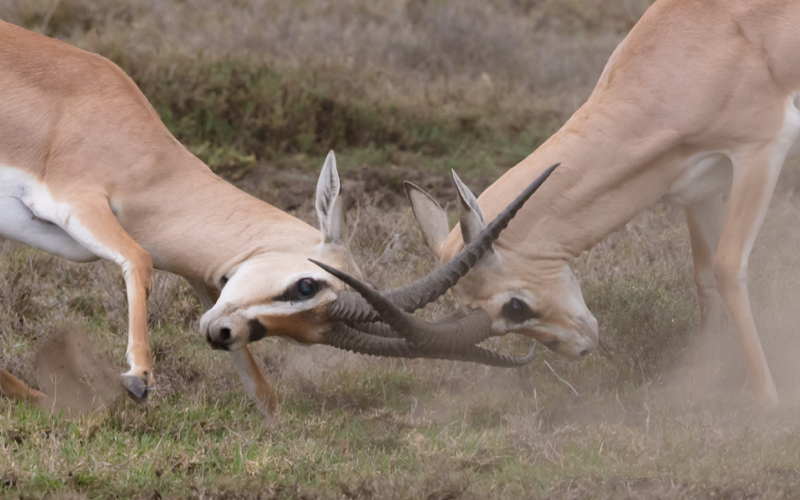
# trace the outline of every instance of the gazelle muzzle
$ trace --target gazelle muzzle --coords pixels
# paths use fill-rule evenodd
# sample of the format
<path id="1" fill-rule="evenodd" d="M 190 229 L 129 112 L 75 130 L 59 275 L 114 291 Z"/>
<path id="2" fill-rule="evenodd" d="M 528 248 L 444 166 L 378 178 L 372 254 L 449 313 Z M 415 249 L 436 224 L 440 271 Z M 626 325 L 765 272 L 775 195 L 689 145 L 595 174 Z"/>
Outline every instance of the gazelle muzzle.
<path id="1" fill-rule="evenodd" d="M 437 322 L 426 322 L 415 317 L 412 313 L 443 295 L 474 267 L 525 203 L 560 164 L 550 167 L 533 182 L 470 243 L 450 261 L 435 271 L 411 284 L 385 293 L 381 293 L 344 272 L 313 260 L 314 263 L 353 288 L 355 292 L 341 291 L 329 308 L 329 318 L 341 322 L 327 337 L 329 344 L 355 352 L 394 357 L 421 357 L 463 360 L 501 366 L 519 366 L 533 360 L 534 350 L 522 358 L 511 358 L 477 347 L 478 343 L 494 335 L 491 316 L 482 309 L 476 309 L 466 314 L 459 314 Z"/>

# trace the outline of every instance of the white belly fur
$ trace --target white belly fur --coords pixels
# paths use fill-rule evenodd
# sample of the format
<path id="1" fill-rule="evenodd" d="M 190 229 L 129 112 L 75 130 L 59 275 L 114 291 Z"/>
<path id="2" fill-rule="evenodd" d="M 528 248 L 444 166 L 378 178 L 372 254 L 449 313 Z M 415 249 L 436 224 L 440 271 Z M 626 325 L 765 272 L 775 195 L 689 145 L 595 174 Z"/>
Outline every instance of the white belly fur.
<path id="1" fill-rule="evenodd" d="M 48 220 L 35 216 L 28 204 L 33 191 L 41 192 L 39 184 L 34 177 L 21 170 L 0 163 L 0 237 L 21 242 L 30 246 L 67 259 L 78 262 L 96 261 L 99 257 L 81 245 L 66 233 L 62 228 Z"/>
<path id="2" fill-rule="evenodd" d="M 710 196 L 721 192 L 726 196 L 730 191 L 733 175 L 733 165 L 728 155 L 720 151 L 710 151 L 696 154 L 687 159 L 689 166 L 684 173 L 670 188 L 663 198 L 667 201 L 685 206 L 704 200 Z M 797 138 L 800 131 L 800 114 L 796 101 L 800 101 L 800 93 L 793 96 L 788 100 L 784 123 L 776 142 L 773 152 L 770 168 L 781 169 L 785 157 L 792 148 L 794 143 L 798 143 Z"/>
<path id="3" fill-rule="evenodd" d="M 730 191 L 733 173 L 732 163 L 728 156 L 720 152 L 704 152 L 693 155 L 686 160 L 689 165 L 682 176 L 675 181 L 663 198 L 669 202 L 684 206 L 690 205 L 704 200 L 715 194 L 722 192 L 726 194 Z"/>

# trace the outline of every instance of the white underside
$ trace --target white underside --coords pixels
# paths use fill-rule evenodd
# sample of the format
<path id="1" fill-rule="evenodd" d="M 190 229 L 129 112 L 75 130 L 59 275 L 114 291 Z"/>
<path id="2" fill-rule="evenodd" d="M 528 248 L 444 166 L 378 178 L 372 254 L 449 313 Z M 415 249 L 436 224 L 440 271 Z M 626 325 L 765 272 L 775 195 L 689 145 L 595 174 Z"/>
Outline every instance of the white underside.
<path id="1" fill-rule="evenodd" d="M 30 175 L 19 169 L 0 164 L 0 237 L 21 242 L 30 246 L 73 261 L 82 262 L 97 260 L 98 256 L 79 243 L 72 237 L 48 214 L 35 213 L 32 207 L 36 205 L 56 205 L 50 200 L 42 200 L 43 187 Z"/>
<path id="2" fill-rule="evenodd" d="M 683 206 L 690 205 L 705 200 L 718 193 L 728 193 L 731 187 L 733 175 L 732 162 L 727 154 L 717 151 L 709 151 L 696 154 L 690 157 L 686 161 L 688 165 L 683 175 L 677 179 L 663 197 L 665 201 Z"/>
<path id="3" fill-rule="evenodd" d="M 705 151 L 696 154 L 686 159 L 687 165 L 684 174 L 673 183 L 669 190 L 663 197 L 665 201 L 685 206 L 703 201 L 718 193 L 728 194 L 732 185 L 733 171 L 732 153 L 725 151 Z M 784 158 L 795 142 L 800 132 L 800 116 L 795 99 L 800 100 L 800 96 L 794 96 L 787 102 L 787 106 L 784 124 L 776 142 L 770 168 L 779 172 L 782 167 Z"/>

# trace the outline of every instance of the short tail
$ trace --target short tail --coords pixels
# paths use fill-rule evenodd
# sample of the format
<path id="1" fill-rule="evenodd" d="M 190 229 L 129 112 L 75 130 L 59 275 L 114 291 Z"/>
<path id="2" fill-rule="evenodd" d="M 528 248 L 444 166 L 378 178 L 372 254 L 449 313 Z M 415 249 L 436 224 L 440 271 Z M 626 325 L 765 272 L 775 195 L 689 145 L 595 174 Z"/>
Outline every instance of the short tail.
<path id="1" fill-rule="evenodd" d="M 6 397 L 16 401 L 25 400 L 38 405 L 43 402 L 45 395 L 38 391 L 29 387 L 23 382 L 4 370 L 0 368 L 0 393 Z"/>

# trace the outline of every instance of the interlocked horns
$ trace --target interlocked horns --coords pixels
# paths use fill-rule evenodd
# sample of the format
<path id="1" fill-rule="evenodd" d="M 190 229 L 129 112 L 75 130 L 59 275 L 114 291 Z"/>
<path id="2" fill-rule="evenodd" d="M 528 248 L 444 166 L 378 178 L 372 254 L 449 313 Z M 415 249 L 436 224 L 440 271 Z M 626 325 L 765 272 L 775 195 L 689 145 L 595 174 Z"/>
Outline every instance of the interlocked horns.
<path id="1" fill-rule="evenodd" d="M 425 322 L 412 314 L 435 300 L 456 284 L 485 254 L 525 203 L 559 165 L 555 164 L 549 168 L 532 183 L 472 241 L 450 261 L 428 275 L 409 285 L 382 293 L 344 272 L 313 260 L 315 264 L 350 286 L 354 291 L 341 291 L 329 307 L 329 318 L 337 323 L 325 338 L 328 345 L 359 353 L 381 356 L 395 357 L 448 359 L 473 362 L 502 367 L 517 367 L 528 363 L 534 359 L 535 344 L 527 355 L 520 357 L 510 357 L 476 346 L 493 335 L 491 316 L 484 310 L 476 309 L 467 313 L 459 312 L 437 322 Z"/>

